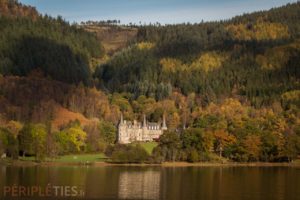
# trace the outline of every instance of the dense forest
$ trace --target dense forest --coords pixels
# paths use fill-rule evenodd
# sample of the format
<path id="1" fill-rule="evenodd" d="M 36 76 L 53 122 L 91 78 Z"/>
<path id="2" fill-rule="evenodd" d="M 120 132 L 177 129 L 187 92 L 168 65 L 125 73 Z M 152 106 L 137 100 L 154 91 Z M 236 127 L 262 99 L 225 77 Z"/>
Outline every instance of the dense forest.
<path id="1" fill-rule="evenodd" d="M 247 98 L 253 106 L 259 107 L 272 104 L 285 92 L 299 89 L 299 70 L 298 66 L 299 60 L 299 35 L 300 25 L 299 16 L 300 2 L 279 8 L 273 9 L 267 12 L 259 12 L 236 17 L 230 20 L 217 22 L 205 22 L 198 24 L 186 24 L 159 26 L 155 25 L 140 27 L 137 36 L 136 45 L 132 45 L 117 54 L 107 63 L 98 68 L 95 77 L 103 81 L 102 87 L 114 92 L 128 92 L 134 94 L 135 98 L 141 95 L 153 97 L 158 100 L 168 97 L 173 89 L 179 91 L 185 95 L 194 92 L 202 96 L 205 104 L 212 101 L 217 103 L 222 98 L 237 95 Z"/>
<path id="2" fill-rule="evenodd" d="M 293 161 L 300 153 L 300 74 L 299 70 L 300 56 L 300 3 L 289 4 L 279 8 L 239 16 L 229 20 L 191 24 L 163 25 L 158 24 L 123 28 L 116 19 L 110 23 L 94 23 L 70 24 L 59 17 L 55 18 L 39 14 L 35 8 L 23 5 L 14 0 L 0 0 L 0 153 L 16 159 L 20 156 L 35 156 L 38 161 L 70 153 L 103 152 L 117 162 L 144 162 L 187 161 L 192 162 L 216 160 L 251 161 Z M 150 121 L 161 122 L 163 114 L 166 115 L 168 130 L 158 141 L 158 145 L 150 156 L 140 145 L 115 145 L 117 126 L 121 112 L 127 120 L 141 119 L 144 113 Z M 112 47 L 106 47 L 115 39 L 107 36 L 112 33 L 122 39 Z"/>
<path id="3" fill-rule="evenodd" d="M 91 79 L 90 60 L 94 57 L 102 57 L 104 53 L 103 47 L 96 37 L 89 33 L 77 28 L 76 25 L 71 25 L 63 20 L 62 17 L 53 18 L 49 16 L 40 16 L 35 9 L 24 7 L 16 1 L 12 0 L 1 0 L 0 9 L 1 13 L 0 24 L 1 28 L 0 32 L 1 36 L 0 41 L 0 73 L 4 75 L 11 75 L 26 76 L 35 70 L 39 70 L 47 77 L 69 83 L 77 83 L 82 82 L 87 84 Z"/>

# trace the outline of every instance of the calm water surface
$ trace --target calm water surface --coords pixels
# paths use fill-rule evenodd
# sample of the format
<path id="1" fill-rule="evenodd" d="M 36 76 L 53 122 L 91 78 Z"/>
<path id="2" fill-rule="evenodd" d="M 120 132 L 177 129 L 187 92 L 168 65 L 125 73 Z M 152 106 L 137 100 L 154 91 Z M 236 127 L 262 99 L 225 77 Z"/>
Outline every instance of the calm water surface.
<path id="1" fill-rule="evenodd" d="M 44 187 L 48 184 L 64 186 L 79 186 L 85 193 L 85 198 L 106 199 L 148 199 L 193 200 L 193 199 L 214 200 L 300 200 L 300 168 L 292 167 L 146 167 L 106 166 L 100 167 L 88 166 L 46 167 L 42 166 L 28 167 L 24 167 L 0 166 L 0 200 L 3 196 L 3 187 L 15 185 L 28 186 L 33 186 L 38 185 Z"/>

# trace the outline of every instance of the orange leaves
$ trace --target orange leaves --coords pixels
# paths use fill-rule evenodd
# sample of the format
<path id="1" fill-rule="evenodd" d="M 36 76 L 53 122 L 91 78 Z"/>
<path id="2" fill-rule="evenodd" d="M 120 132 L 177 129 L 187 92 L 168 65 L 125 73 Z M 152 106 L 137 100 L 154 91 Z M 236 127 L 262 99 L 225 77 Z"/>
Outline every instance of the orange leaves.
<path id="1" fill-rule="evenodd" d="M 227 131 L 223 130 L 216 130 L 215 132 L 214 130 L 214 134 L 213 132 L 215 138 L 219 145 L 220 146 L 222 146 L 222 148 L 226 147 L 227 145 L 234 144 L 236 142 L 236 138 L 232 135 L 230 135 Z"/>
<path id="2" fill-rule="evenodd" d="M 27 6 L 23 5 L 17 1 L 0 0 L 0 11 L 1 15 L 11 17 L 18 17 L 22 16 L 26 17 L 30 17 L 34 20 L 38 17 L 38 13 L 36 9 L 35 8 L 31 6 Z"/>
<path id="3" fill-rule="evenodd" d="M 245 148 L 246 152 L 248 155 L 250 161 L 254 161 L 259 160 L 259 158 L 261 151 L 261 146 L 262 144 L 260 136 L 254 135 L 248 135 L 242 142 L 242 146 Z"/>

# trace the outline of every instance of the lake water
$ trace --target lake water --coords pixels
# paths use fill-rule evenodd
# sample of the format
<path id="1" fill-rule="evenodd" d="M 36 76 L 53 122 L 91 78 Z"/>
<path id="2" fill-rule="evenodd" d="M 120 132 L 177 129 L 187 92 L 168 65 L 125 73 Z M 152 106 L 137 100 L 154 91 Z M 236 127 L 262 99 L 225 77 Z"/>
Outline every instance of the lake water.
<path id="1" fill-rule="evenodd" d="M 44 166 L 24 167 L 0 166 L 0 199 L 9 195 L 5 194 L 3 188 L 13 186 L 25 186 L 29 188 L 36 186 L 43 188 L 50 184 L 53 186 L 75 186 L 81 190 L 85 198 L 104 199 L 150 199 L 191 200 L 195 199 L 212 200 L 294 200 L 300 200 L 300 168 L 292 167 L 149 167 L 115 166 L 54 166 L 48 167 Z M 70 199 L 80 199 L 80 197 L 73 197 Z M 36 199 L 43 199 L 43 197 L 36 197 Z"/>

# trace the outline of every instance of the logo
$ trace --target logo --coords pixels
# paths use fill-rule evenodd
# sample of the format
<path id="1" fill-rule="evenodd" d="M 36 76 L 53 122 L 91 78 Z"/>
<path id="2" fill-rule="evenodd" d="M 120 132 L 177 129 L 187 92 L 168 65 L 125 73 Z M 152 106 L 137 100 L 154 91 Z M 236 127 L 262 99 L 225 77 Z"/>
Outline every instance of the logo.
<path id="1" fill-rule="evenodd" d="M 64 186 L 54 185 L 48 184 L 48 185 L 44 187 L 38 186 L 19 186 L 15 185 L 11 186 L 4 186 L 2 192 L 3 196 L 6 197 L 28 198 L 33 197 L 55 197 L 59 198 L 72 197 L 84 197 L 85 194 L 81 186 Z"/>

